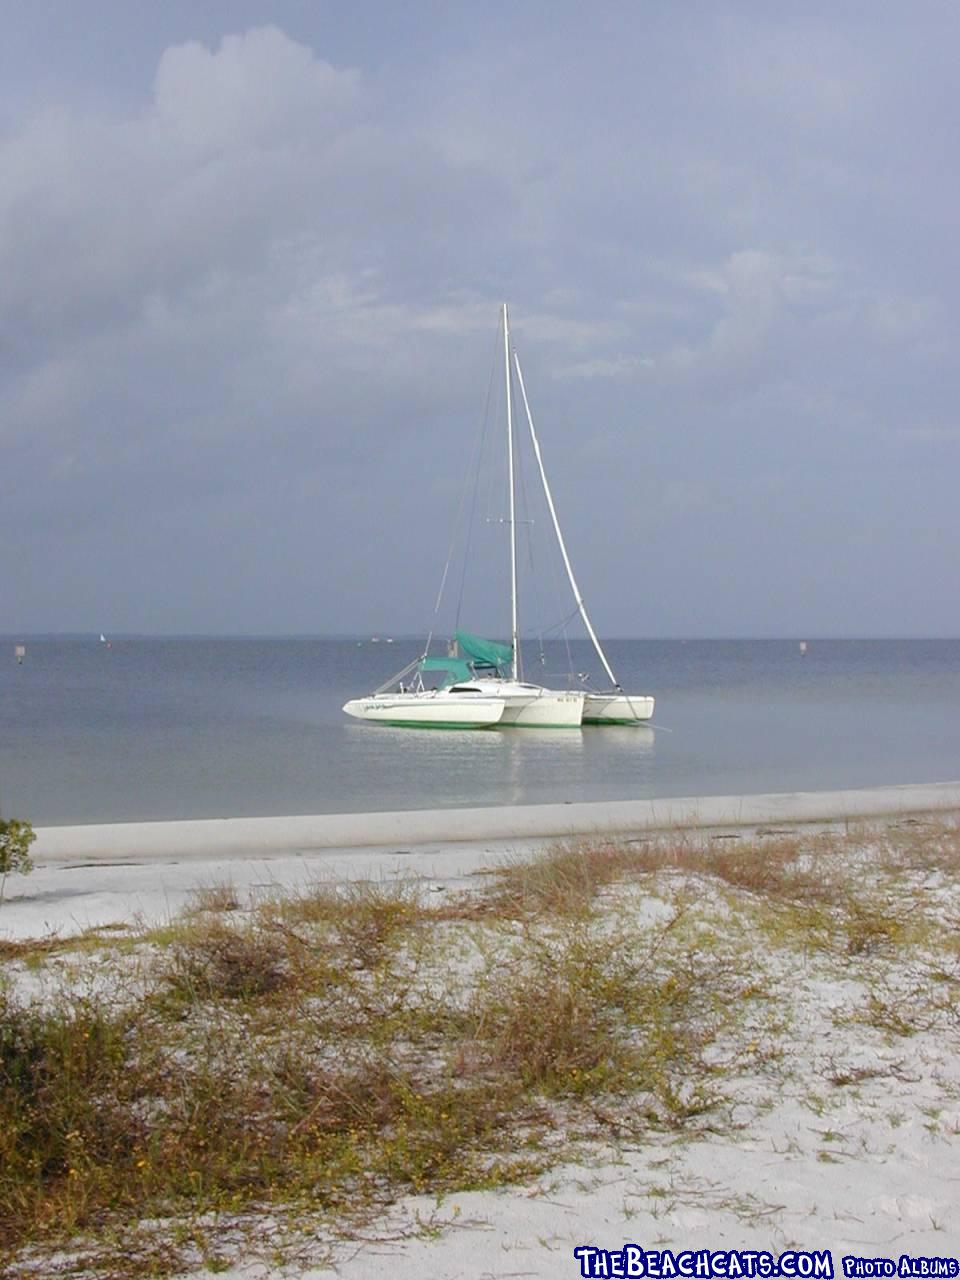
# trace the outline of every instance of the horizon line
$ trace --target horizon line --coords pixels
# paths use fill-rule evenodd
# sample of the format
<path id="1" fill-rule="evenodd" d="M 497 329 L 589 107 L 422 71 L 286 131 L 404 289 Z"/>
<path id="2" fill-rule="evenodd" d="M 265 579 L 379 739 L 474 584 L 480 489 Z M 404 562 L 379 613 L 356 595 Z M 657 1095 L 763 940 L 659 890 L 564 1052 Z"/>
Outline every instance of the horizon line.
<path id="1" fill-rule="evenodd" d="M 316 632 L 308 631 L 245 632 L 241 631 L 116 631 L 64 629 L 11 632 L 0 632 L 0 642 L 20 642 L 28 640 L 63 639 L 90 639 L 98 644 L 100 635 L 127 640 L 143 639 L 300 640 L 346 640 L 375 643 L 423 641 L 422 633 L 371 633 L 367 631 Z M 797 643 L 803 639 L 807 644 L 842 641 L 960 641 L 960 634 L 846 633 L 818 634 L 798 631 L 791 632 L 743 634 L 722 633 L 614 635 L 606 637 L 606 644 L 624 641 L 673 642 L 724 642 L 761 641 Z M 566 637 L 570 643 L 590 643 L 587 636 Z M 548 637 L 542 641 L 549 644 L 564 643 L 564 637 Z M 521 636 L 521 642 L 529 644 L 538 641 L 536 636 Z"/>

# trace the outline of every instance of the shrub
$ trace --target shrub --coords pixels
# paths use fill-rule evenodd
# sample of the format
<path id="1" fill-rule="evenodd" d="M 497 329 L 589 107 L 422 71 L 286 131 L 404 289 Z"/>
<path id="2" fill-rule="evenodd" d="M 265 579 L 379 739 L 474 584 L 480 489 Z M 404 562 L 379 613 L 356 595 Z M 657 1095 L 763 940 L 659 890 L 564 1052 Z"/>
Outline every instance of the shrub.
<path id="1" fill-rule="evenodd" d="M 33 863 L 29 856 L 29 849 L 36 837 L 35 833 L 30 823 L 14 819 L 6 820 L 0 819 L 0 903 L 3 899 L 3 892 L 7 875 L 12 872 L 27 874 L 33 869 Z"/>

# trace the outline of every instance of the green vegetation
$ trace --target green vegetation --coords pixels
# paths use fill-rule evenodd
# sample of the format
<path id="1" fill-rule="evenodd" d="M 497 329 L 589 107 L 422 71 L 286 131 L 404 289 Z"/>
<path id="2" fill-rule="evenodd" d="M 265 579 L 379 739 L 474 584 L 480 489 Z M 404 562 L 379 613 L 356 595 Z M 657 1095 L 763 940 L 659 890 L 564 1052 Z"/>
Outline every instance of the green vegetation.
<path id="1" fill-rule="evenodd" d="M 950 911 L 960 870 L 960 829 L 940 826 L 720 842 L 688 838 L 560 846 L 530 863 L 513 862 L 466 894 L 426 900 L 415 884 L 326 886 L 246 904 L 228 884 L 204 889 L 184 916 L 163 929 L 21 945 L 6 950 L 0 1003 L 0 1265 L 35 1258 L 37 1274 L 50 1275 L 52 1249 L 66 1270 L 102 1277 L 164 1276 L 190 1265 L 221 1269 L 268 1218 L 289 1234 L 368 1223 L 398 1196 L 500 1186 L 528 1177 L 596 1142 L 725 1127 L 746 1072 L 783 1084 L 791 1068 L 780 1044 L 789 1027 L 799 956 L 858 991 L 836 1017 L 894 1037 L 960 1021 L 960 935 Z M 830 1090 L 858 1088 L 881 1070 L 837 1061 L 816 1084 L 828 1092 L 808 1105 L 828 1110 Z M 59 973 L 41 1001 L 17 994 L 17 974 Z M 822 1160 L 838 1159 L 832 1129 L 824 1127 Z"/>
<path id="2" fill-rule="evenodd" d="M 29 854 L 30 847 L 36 838 L 35 833 L 30 823 L 14 819 L 6 820 L 0 819 L 0 903 L 2 903 L 7 876 L 12 872 L 27 874 L 32 870 L 33 864 Z"/>

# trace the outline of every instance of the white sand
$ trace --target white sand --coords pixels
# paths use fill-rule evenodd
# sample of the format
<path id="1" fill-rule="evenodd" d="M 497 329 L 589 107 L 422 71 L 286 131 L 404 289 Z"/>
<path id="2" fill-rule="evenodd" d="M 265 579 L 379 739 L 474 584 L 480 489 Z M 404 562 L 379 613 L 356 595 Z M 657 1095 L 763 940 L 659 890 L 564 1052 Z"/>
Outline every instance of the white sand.
<path id="1" fill-rule="evenodd" d="M 800 961 L 788 978 L 796 997 L 793 1083 L 773 1094 L 759 1078 L 743 1080 L 741 1129 L 674 1140 L 664 1135 L 595 1151 L 585 1166 L 560 1168 L 536 1183 L 504 1192 L 455 1195 L 441 1203 L 411 1197 L 370 1230 L 368 1242 L 335 1245 L 335 1269 L 322 1264 L 324 1244 L 304 1258 L 308 1280 L 452 1280 L 456 1277 L 576 1277 L 580 1272 L 571 1250 L 586 1242 L 614 1249 L 632 1240 L 649 1249 L 831 1249 L 837 1276 L 843 1255 L 956 1257 L 960 1252 L 960 1066 L 956 1039 L 931 1031 L 889 1041 L 878 1031 L 829 1017 L 848 998 L 840 985 L 824 983 L 812 962 Z M 0 938 L 70 933 L 94 924 L 164 918 L 177 912 L 197 886 L 228 881 L 239 889 L 290 887 L 311 878 L 411 875 L 449 885 L 512 848 L 526 850 L 565 835 L 701 824 L 782 824 L 960 809 L 960 783 L 872 791 L 403 814 L 143 824 L 43 830 L 36 846 L 38 867 L 30 877 L 11 877 L 0 913 Z M 253 1258 L 223 1273 L 230 1280 L 277 1280 L 290 1273 Z M 829 1074 L 851 1064 L 879 1070 L 852 1088 L 827 1084 Z M 822 1093 L 823 1111 L 810 1102 Z"/>
<path id="2" fill-rule="evenodd" d="M 291 888 L 310 880 L 407 876 L 432 880 L 445 887 L 514 850 L 528 852 L 565 837 L 606 833 L 620 834 L 685 827 L 756 826 L 789 822 L 830 822 L 921 812 L 960 810 L 960 782 L 849 791 L 359 814 L 198 820 L 40 828 L 33 852 L 36 868 L 29 877 L 10 875 L 0 915 L 0 938 L 63 936 L 92 927 L 135 920 L 156 924 L 180 912 L 197 888 L 229 882 L 239 890 Z"/>
<path id="3" fill-rule="evenodd" d="M 784 821 L 825 821 L 960 808 L 960 782 L 855 790 L 605 802 L 255 818 L 234 818 L 42 828 L 34 852 L 44 861 L 164 856 L 207 859 L 217 855 L 233 857 L 285 852 L 303 854 L 321 850 L 378 846 L 544 838 L 695 826 L 735 826 Z"/>

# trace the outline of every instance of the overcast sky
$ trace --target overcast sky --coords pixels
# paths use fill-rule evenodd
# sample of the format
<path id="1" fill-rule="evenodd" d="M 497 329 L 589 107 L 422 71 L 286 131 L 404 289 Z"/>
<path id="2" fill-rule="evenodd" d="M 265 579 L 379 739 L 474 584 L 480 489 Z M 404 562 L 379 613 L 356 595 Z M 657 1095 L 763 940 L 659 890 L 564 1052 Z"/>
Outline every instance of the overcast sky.
<path id="1" fill-rule="evenodd" d="M 0 1 L 0 631 L 419 633 L 429 624 L 462 484 L 484 411 L 500 302 L 506 299 L 569 548 L 599 630 L 606 635 L 960 635 L 959 86 L 960 8 L 952 1 L 850 2 L 412 3 L 302 0 Z M 479 596 L 465 622 L 493 633 L 483 561 L 470 576 Z"/>

